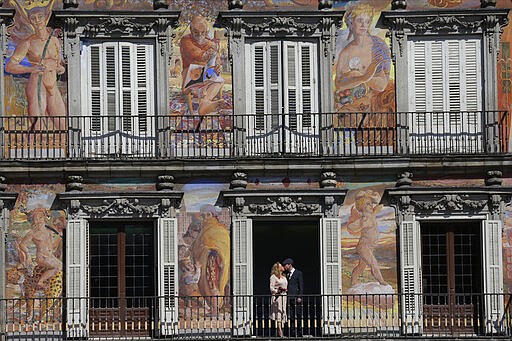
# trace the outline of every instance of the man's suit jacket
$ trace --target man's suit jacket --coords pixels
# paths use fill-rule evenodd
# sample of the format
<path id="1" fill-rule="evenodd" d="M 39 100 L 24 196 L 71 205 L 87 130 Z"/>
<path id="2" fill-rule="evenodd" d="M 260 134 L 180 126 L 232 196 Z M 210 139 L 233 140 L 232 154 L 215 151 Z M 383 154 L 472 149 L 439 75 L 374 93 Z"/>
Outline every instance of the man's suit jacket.
<path id="1" fill-rule="evenodd" d="M 301 271 L 297 269 L 295 269 L 292 275 L 288 280 L 287 292 L 288 296 L 299 296 L 303 295 L 304 290 L 303 279 L 303 275 Z"/>

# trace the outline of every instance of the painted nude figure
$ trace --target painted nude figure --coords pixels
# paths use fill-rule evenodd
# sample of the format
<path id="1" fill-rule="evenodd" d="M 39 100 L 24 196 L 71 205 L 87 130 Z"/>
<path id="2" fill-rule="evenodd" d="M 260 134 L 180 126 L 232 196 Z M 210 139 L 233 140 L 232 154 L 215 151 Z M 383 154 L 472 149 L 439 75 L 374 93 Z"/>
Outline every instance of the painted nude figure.
<path id="1" fill-rule="evenodd" d="M 62 271 L 62 262 L 54 254 L 55 243 L 54 238 L 56 231 L 47 227 L 48 216 L 46 208 L 36 208 L 27 215 L 27 220 L 31 223 L 32 229 L 16 243 L 21 265 L 22 264 L 27 268 L 32 268 L 32 260 L 28 248 L 31 242 L 36 246 L 36 255 L 35 262 L 46 269 L 42 274 L 37 283 L 38 288 L 43 288 L 46 281 L 60 271 Z"/>
<path id="2" fill-rule="evenodd" d="M 29 22 L 33 29 L 34 34 L 19 42 L 14 52 L 5 68 L 8 73 L 17 74 L 30 74 L 28 82 L 25 90 L 28 102 L 28 114 L 30 121 L 30 130 L 39 130 L 43 128 L 51 128 L 43 126 L 39 117 L 44 116 L 52 117 L 53 128 L 59 130 L 65 125 L 63 117 L 66 113 L 65 105 L 60 92 L 57 86 L 57 76 L 64 73 L 65 69 L 61 63 L 60 44 L 59 40 L 52 34 L 52 30 L 45 26 L 48 18 L 48 9 L 41 7 L 36 7 L 27 12 Z M 21 62 L 26 56 L 31 66 L 22 65 Z M 57 116 L 62 117 L 57 119 Z"/>
<path id="3" fill-rule="evenodd" d="M 378 262 L 374 255 L 374 250 L 377 245 L 379 237 L 379 233 L 376 218 L 376 214 L 382 209 L 382 205 L 378 204 L 380 200 L 380 195 L 372 190 L 357 192 L 354 207 L 353 205 L 347 225 L 348 232 L 354 235 L 360 235 L 358 243 L 356 247 L 356 252 L 359 257 L 359 262 L 354 268 L 351 275 L 351 286 L 359 284 L 359 278 L 368 265 L 370 268 L 371 272 L 375 279 L 382 285 L 388 285 L 384 279 L 380 270 Z"/>

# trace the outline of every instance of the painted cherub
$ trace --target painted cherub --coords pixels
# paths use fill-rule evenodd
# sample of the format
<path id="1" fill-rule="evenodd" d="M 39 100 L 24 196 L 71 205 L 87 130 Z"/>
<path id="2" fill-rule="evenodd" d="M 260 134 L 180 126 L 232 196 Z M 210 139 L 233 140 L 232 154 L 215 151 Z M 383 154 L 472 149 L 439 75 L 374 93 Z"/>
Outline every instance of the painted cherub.
<path id="1" fill-rule="evenodd" d="M 359 257 L 359 262 L 354 268 L 351 275 L 351 287 L 359 283 L 359 278 L 368 265 L 372 274 L 377 281 L 382 285 L 388 285 L 384 279 L 380 270 L 378 262 L 373 253 L 378 242 L 379 236 L 378 226 L 376 218 L 377 213 L 382 209 L 382 205 L 379 204 L 380 196 L 377 192 L 370 190 L 358 192 L 346 226 L 349 233 L 360 236 L 358 243 L 356 247 L 356 252 Z"/>

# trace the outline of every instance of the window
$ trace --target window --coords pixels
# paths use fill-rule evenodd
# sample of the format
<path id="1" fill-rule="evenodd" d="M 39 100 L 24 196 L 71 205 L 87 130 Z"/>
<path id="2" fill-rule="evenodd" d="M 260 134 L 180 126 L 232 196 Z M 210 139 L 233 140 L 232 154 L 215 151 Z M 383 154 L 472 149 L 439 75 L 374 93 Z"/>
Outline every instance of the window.
<path id="1" fill-rule="evenodd" d="M 90 305 L 90 315 L 91 334 L 98 335 L 111 335 L 112 330 L 124 335 L 132 333 L 139 335 L 150 331 L 151 309 L 155 304 L 154 298 L 155 294 L 155 277 L 153 271 L 155 260 L 153 253 L 154 246 L 153 223 L 145 223 L 131 224 L 107 222 L 97 222 L 90 225 L 89 288 L 91 296 Z"/>
<path id="2" fill-rule="evenodd" d="M 153 120 L 154 112 L 154 75 L 153 68 L 154 60 L 153 53 L 154 48 L 152 44 L 127 42 L 104 42 L 84 41 L 82 52 L 82 60 L 83 70 L 87 70 L 83 76 L 82 96 L 83 110 L 85 117 L 83 124 L 85 148 L 88 156 L 129 155 L 141 156 L 154 154 L 155 142 L 155 136 Z"/>
<path id="3" fill-rule="evenodd" d="M 310 153 L 316 151 L 319 131 L 318 122 L 318 113 L 317 54 L 317 47 L 315 43 L 309 42 L 285 41 L 260 41 L 246 44 L 246 79 L 248 92 L 247 111 L 249 152 L 254 154 L 263 153 Z"/>
<path id="4" fill-rule="evenodd" d="M 423 302 L 423 310 L 425 321 L 424 327 L 426 331 L 463 332 L 468 333 L 479 332 L 478 328 L 482 325 L 483 308 L 482 294 L 482 249 L 479 223 L 466 222 L 462 223 L 453 222 L 448 224 L 438 223 L 421 223 L 422 264 Z"/>
<path id="5" fill-rule="evenodd" d="M 481 152 L 483 147 L 483 133 L 481 112 L 482 108 L 481 42 L 479 38 L 438 38 L 426 39 L 422 37 L 415 37 L 408 40 L 409 66 L 409 111 L 413 113 L 410 124 L 410 134 L 412 151 L 418 153 L 435 153 L 458 152 L 470 153 Z"/>

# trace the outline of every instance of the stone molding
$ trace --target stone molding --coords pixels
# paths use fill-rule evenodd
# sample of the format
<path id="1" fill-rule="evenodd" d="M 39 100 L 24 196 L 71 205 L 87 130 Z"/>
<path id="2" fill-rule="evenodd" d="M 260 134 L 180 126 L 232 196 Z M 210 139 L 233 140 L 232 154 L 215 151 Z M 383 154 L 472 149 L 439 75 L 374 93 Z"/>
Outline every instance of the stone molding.
<path id="1" fill-rule="evenodd" d="M 0 192 L 0 214 L 3 209 L 12 209 L 13 206 L 17 199 L 18 195 L 18 193 L 10 192 Z M 0 229 L 4 227 L 0 226 Z"/>
<path id="2" fill-rule="evenodd" d="M 339 209 L 343 203 L 347 192 L 347 189 L 331 188 L 324 189 L 292 190 L 288 189 L 278 190 L 225 190 L 220 192 L 218 203 L 219 206 L 227 206 L 231 208 L 234 217 L 271 216 L 306 216 L 337 217 Z"/>
<path id="3" fill-rule="evenodd" d="M 400 188 L 394 188 L 386 189 L 382 200 L 395 208 L 399 222 L 415 220 L 413 218 L 419 216 L 437 216 L 442 217 L 486 215 L 489 219 L 502 220 L 505 207 L 510 204 L 512 197 L 512 188 L 472 187 L 453 187 L 443 188 L 435 187 L 431 188 L 423 187 L 416 187 Z"/>
<path id="4" fill-rule="evenodd" d="M 58 195 L 59 200 L 63 202 L 68 212 L 68 216 L 74 219 L 77 218 L 160 218 L 158 217 L 170 218 L 176 216 L 176 211 L 181 205 L 183 192 L 173 191 L 144 191 L 142 192 L 65 192 Z"/>
<path id="5" fill-rule="evenodd" d="M 378 27 L 391 30 L 392 52 L 394 59 L 397 55 L 403 56 L 405 47 L 407 40 L 407 36 L 416 35 L 463 34 L 463 35 L 474 34 L 483 34 L 490 37 L 498 36 L 498 44 L 500 36 L 508 22 L 507 16 L 509 9 L 486 8 L 477 10 L 466 9 L 460 10 L 447 10 L 443 9 L 439 10 L 419 11 L 383 11 L 379 20 Z M 489 49 L 491 51 L 499 49 L 499 44 L 495 46 L 496 38 L 488 39 Z"/>

